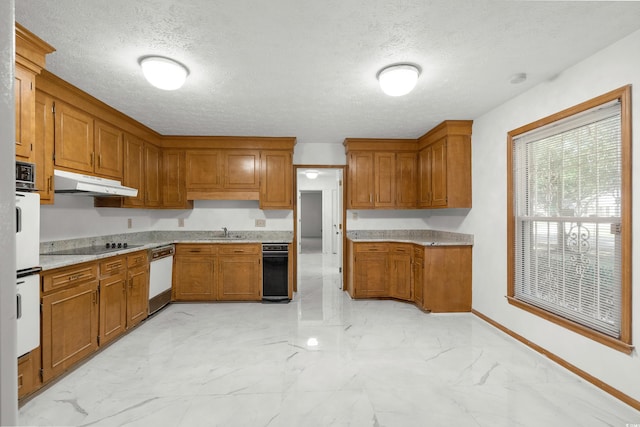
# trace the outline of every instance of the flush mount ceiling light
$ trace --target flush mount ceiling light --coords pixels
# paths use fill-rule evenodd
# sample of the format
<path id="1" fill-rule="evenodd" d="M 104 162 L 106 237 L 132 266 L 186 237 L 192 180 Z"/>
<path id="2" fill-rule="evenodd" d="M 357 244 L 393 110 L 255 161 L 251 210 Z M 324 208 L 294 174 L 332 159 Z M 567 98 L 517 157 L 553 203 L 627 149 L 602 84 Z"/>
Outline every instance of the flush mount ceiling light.
<path id="1" fill-rule="evenodd" d="M 381 88 L 384 93 L 390 96 L 402 96 L 407 94 L 415 88 L 420 72 L 419 68 L 417 66 L 409 64 L 396 64 L 384 68 L 378 72 L 377 77 Z"/>
<path id="2" fill-rule="evenodd" d="M 305 173 L 306 177 L 309 179 L 315 179 L 318 177 L 319 173 L 317 170 L 307 170 Z"/>
<path id="3" fill-rule="evenodd" d="M 168 58 L 155 56 L 149 56 L 141 59 L 140 64 L 144 75 L 150 84 L 162 90 L 175 90 L 180 88 L 184 83 L 189 72 L 185 66 L 175 61 Z"/>

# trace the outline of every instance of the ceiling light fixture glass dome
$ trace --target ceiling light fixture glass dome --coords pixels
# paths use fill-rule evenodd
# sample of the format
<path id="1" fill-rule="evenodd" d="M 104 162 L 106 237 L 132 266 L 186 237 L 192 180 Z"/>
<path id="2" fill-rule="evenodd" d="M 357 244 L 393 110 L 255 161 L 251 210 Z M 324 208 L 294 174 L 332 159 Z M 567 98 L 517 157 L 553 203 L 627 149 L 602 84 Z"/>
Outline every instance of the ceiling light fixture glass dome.
<path id="1" fill-rule="evenodd" d="M 141 59 L 140 64 L 144 75 L 150 84 L 162 90 L 175 90 L 180 88 L 184 84 L 189 73 L 188 69 L 183 65 L 171 59 L 157 56 L 149 56 Z"/>
<path id="2" fill-rule="evenodd" d="M 395 64 L 384 68 L 378 72 L 377 77 L 381 88 L 384 93 L 390 96 L 402 96 L 407 94 L 415 88 L 420 72 L 419 68 L 417 66 L 409 64 Z"/>
<path id="3" fill-rule="evenodd" d="M 306 177 L 309 179 L 315 179 L 318 177 L 319 173 L 317 170 L 307 170 L 305 173 Z"/>

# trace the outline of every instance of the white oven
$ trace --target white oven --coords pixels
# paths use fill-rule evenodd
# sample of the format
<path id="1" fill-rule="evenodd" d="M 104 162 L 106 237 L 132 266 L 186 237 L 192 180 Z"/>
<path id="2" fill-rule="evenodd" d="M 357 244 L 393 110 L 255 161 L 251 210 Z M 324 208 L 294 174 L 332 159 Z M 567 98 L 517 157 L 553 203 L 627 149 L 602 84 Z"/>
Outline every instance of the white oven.
<path id="1" fill-rule="evenodd" d="M 41 268 L 39 264 L 40 214 L 40 195 L 34 191 L 35 166 L 28 163 L 16 162 L 16 186 L 17 190 L 15 194 L 16 228 L 16 296 L 17 352 L 18 357 L 38 347 L 40 342 L 40 301 L 39 289 Z"/>

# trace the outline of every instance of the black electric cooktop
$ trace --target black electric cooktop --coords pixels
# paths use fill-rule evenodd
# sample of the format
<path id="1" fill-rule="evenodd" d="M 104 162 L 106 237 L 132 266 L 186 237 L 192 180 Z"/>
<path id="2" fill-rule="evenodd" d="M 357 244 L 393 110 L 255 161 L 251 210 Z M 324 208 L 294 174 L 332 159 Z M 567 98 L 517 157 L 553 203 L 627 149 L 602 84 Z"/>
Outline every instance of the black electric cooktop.
<path id="1" fill-rule="evenodd" d="M 103 246 L 94 246 L 75 248 L 60 250 L 48 253 L 41 255 L 97 255 L 106 253 L 119 251 L 125 249 L 137 248 L 144 245 L 135 245 L 129 244 L 123 243 L 125 244 L 115 244 L 115 246 L 111 244 Z"/>

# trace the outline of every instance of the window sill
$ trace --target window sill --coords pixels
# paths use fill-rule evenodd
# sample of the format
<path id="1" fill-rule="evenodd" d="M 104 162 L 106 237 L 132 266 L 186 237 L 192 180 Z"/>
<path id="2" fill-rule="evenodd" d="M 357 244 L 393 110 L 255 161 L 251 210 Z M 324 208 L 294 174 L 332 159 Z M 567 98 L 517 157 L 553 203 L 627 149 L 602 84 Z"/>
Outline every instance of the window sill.
<path id="1" fill-rule="evenodd" d="M 570 330 L 609 347 L 627 354 L 631 354 L 635 347 L 630 344 L 624 342 L 581 325 L 560 316 L 551 313 L 547 311 L 519 300 L 507 295 L 507 299 L 510 304 L 522 309 Z"/>

